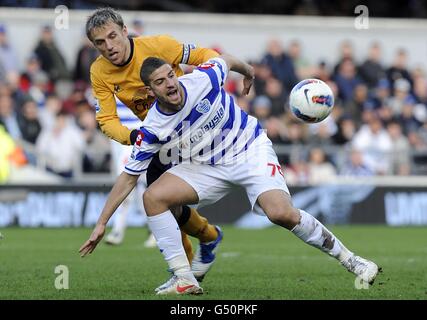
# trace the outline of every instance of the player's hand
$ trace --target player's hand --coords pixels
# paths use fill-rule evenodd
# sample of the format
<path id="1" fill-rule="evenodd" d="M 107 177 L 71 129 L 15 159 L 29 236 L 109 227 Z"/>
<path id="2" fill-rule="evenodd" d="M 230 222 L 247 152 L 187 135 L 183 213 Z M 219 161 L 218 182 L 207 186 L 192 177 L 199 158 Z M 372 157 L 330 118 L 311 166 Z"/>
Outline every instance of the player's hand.
<path id="1" fill-rule="evenodd" d="M 105 225 L 99 224 L 97 224 L 92 233 L 89 239 L 80 247 L 79 252 L 81 255 L 81 257 L 85 257 L 87 254 L 91 254 L 94 250 L 103 237 L 105 233 Z"/>
<path id="2" fill-rule="evenodd" d="M 243 88 L 242 95 L 248 95 L 252 86 L 253 82 L 255 77 L 253 76 L 251 77 L 244 77 L 243 82 Z"/>

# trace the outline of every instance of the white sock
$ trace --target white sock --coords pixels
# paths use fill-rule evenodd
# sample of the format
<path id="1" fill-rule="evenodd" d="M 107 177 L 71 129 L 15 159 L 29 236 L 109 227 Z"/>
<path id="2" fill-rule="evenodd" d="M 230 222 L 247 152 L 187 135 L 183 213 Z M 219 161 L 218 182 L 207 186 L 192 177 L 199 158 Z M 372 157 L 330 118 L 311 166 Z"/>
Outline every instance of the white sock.
<path id="1" fill-rule="evenodd" d="M 324 225 L 315 218 L 303 210 L 299 210 L 301 217 L 300 223 L 294 227 L 291 231 L 298 237 L 305 242 L 329 254 L 339 260 L 340 262 L 348 259 L 353 253 L 346 248 L 336 237 L 333 233 L 328 230 Z"/>
<path id="2" fill-rule="evenodd" d="M 176 220 L 170 210 L 154 216 L 148 216 L 147 219 L 148 224 L 157 242 L 159 248 L 173 273 L 178 276 L 182 276 L 192 280 L 196 281 L 191 271 L 191 268 L 185 253 L 182 243 L 181 233 Z"/>

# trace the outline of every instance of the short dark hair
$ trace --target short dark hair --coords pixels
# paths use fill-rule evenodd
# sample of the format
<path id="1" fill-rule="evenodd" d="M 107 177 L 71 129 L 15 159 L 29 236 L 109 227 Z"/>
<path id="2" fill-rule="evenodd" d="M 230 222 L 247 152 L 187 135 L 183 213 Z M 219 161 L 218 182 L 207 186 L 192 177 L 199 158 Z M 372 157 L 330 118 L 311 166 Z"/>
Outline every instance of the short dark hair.
<path id="1" fill-rule="evenodd" d="M 153 72 L 163 65 L 167 64 L 167 62 L 159 58 L 153 57 L 147 57 L 143 62 L 142 67 L 141 65 L 140 77 L 144 84 L 146 85 L 150 85 L 150 81 L 149 78 Z"/>
<path id="2" fill-rule="evenodd" d="M 110 7 L 103 7 L 105 8 L 100 8 L 95 11 L 92 15 L 88 17 L 86 24 L 86 34 L 88 39 L 92 41 L 91 33 L 93 29 L 98 28 L 103 26 L 109 22 L 112 22 L 123 28 L 124 24 L 122 16 L 116 11 Z"/>

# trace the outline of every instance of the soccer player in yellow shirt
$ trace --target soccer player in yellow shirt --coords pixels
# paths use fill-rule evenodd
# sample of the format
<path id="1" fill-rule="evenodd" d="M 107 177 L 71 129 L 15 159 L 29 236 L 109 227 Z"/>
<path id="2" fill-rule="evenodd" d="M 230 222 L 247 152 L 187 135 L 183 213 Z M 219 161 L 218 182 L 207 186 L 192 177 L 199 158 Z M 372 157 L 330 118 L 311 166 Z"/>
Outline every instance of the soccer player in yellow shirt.
<path id="1" fill-rule="evenodd" d="M 153 36 L 129 37 L 127 28 L 122 18 L 116 11 L 108 7 L 96 10 L 88 19 L 86 25 L 86 32 L 87 36 L 101 54 L 91 66 L 90 77 L 94 95 L 97 101 L 96 108 L 96 118 L 103 133 L 109 137 L 124 145 L 134 145 L 139 130 L 131 130 L 122 124 L 117 114 L 116 97 L 121 101 L 142 121 L 145 117 L 154 99 L 145 88 L 140 78 L 140 69 L 143 62 L 147 57 L 154 56 L 163 59 L 172 65 L 174 70 L 178 76 L 183 75 L 180 64 L 198 65 L 218 55 L 214 50 L 203 48 L 197 48 L 193 45 L 180 43 L 170 36 L 165 35 Z M 202 279 L 213 263 L 215 258 L 214 251 L 222 239 L 222 232 L 219 228 L 208 223 L 207 219 L 199 215 L 197 211 L 185 206 L 178 209 L 176 213 L 178 223 L 181 227 L 183 244 L 189 261 L 192 265 L 192 270 L 197 279 Z M 162 164 L 156 156 L 147 172 L 147 183 L 150 184 L 169 168 Z M 199 238 L 200 244 L 193 260 L 192 245 L 186 234 Z"/>

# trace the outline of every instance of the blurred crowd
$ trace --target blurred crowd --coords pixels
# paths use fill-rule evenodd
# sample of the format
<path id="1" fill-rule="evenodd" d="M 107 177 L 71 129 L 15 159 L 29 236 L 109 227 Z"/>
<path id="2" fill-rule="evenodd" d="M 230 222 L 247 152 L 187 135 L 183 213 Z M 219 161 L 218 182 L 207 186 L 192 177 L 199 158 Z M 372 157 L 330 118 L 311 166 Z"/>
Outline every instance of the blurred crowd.
<path id="1" fill-rule="evenodd" d="M 427 78 L 424 70 L 420 68 L 408 69 L 408 53 L 404 48 L 398 49 L 391 65 L 383 65 L 381 43 L 372 43 L 361 61 L 356 60 L 352 43 L 344 40 L 339 46 L 340 57 L 334 66 L 322 62 L 312 65 L 303 52 L 301 43 L 297 40 L 284 44 L 275 39 L 269 41 L 266 53 L 260 61 L 253 62 L 256 69 L 256 81 L 253 96 L 248 99 L 244 97 L 239 97 L 239 104 L 260 120 L 270 138 L 276 145 L 281 146 L 280 159 L 285 166 L 288 181 L 295 184 L 320 183 L 338 175 L 364 176 L 375 175 L 411 175 L 427 173 L 426 161 L 427 141 Z M 335 97 L 335 107 L 330 117 L 320 123 L 307 125 L 297 120 L 291 113 L 287 105 L 288 96 L 294 85 L 300 80 L 307 78 L 317 78 L 323 80 L 331 87 Z M 231 88 L 232 93 L 238 94 L 238 90 Z"/>
<path id="2" fill-rule="evenodd" d="M 238 105 L 259 119 L 276 147 L 289 184 L 321 183 L 339 175 L 362 176 L 427 174 L 427 79 L 424 69 L 408 69 L 409 54 L 404 48 L 397 50 L 392 65 L 383 65 L 381 43 L 372 43 L 363 60 L 355 60 L 352 42 L 344 41 L 339 46 L 340 57 L 334 66 L 321 62 L 313 65 L 305 54 L 299 41 L 283 43 L 276 39 L 269 39 L 263 58 L 251 62 L 257 72 L 253 90 L 249 96 L 241 96 L 241 79 L 232 74 L 226 84 L 226 90 L 236 96 Z M 39 42 L 29 55 L 25 65 L 19 65 L 15 51 L 8 39 L 6 26 L 0 24 L 0 146 L 0 183 L 8 181 L 10 168 L 29 166 L 68 179 L 91 173 L 111 173 L 111 143 L 100 131 L 96 123 L 89 77 L 89 67 L 98 54 L 89 41 L 82 38 L 82 45 L 76 57 L 74 70 L 68 70 L 62 52 L 55 43 L 54 32 L 50 26 L 43 26 Z M 298 81 L 306 78 L 317 78 L 326 82 L 333 90 L 335 97 L 335 105 L 332 115 L 321 123 L 308 125 L 298 120 L 290 113 L 287 102 L 290 91 Z M 131 28 L 141 35 L 143 26 L 141 21 L 135 21 Z"/>

